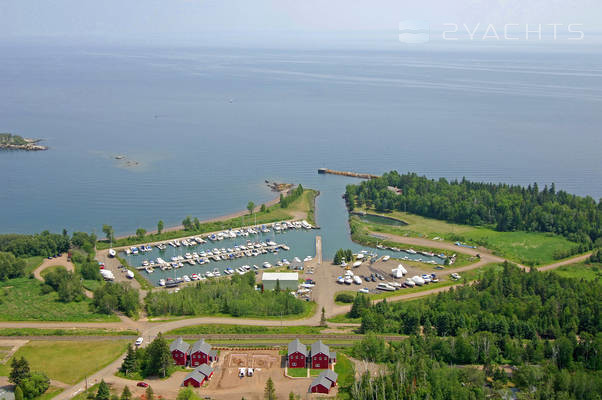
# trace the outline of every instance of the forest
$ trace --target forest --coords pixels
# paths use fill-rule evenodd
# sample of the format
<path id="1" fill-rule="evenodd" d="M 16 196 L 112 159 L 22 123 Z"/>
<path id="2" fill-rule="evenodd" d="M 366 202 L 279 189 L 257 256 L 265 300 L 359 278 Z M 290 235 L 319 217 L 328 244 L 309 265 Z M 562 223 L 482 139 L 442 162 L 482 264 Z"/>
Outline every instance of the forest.
<path id="1" fill-rule="evenodd" d="M 70 246 L 70 238 L 65 230 L 62 234 L 56 234 L 45 231 L 41 233 L 32 235 L 20 234 L 0 234 L 0 251 L 12 253 L 16 257 L 41 256 L 45 257 L 68 251 Z"/>
<path id="2" fill-rule="evenodd" d="M 525 187 L 514 185 L 472 182 L 465 179 L 449 181 L 444 178 L 435 180 L 412 173 L 401 175 L 393 170 L 379 178 L 365 181 L 358 185 L 347 185 L 345 197 L 350 210 L 360 207 L 372 207 L 381 212 L 397 210 L 446 221 L 476 226 L 490 226 L 499 231 L 525 231 L 554 233 L 583 244 L 586 250 L 595 246 L 602 247 L 602 201 L 597 202 L 593 198 L 576 196 L 555 188 L 554 183 L 540 190 L 537 183 Z M 387 187 L 393 187 L 402 190 L 400 195 Z"/>
<path id="3" fill-rule="evenodd" d="M 362 318 L 361 330 L 369 335 L 352 349 L 353 357 L 389 365 L 387 373 L 377 378 L 363 377 L 350 388 L 353 399 L 423 399 L 458 399 L 503 398 L 502 394 L 510 387 L 519 388 L 519 398 L 540 399 L 599 399 L 602 392 L 602 288 L 599 283 L 560 277 L 552 273 L 526 272 L 506 262 L 502 271 L 489 270 L 479 282 L 448 291 L 420 301 L 370 304 L 366 296 L 358 296 L 351 311 Z M 408 341 L 386 343 L 374 335 L 373 333 L 399 333 L 411 335 Z M 474 365 L 484 366 L 475 370 Z"/>
<path id="4" fill-rule="evenodd" d="M 176 293 L 170 293 L 166 291 L 155 292 L 149 292 L 145 299 L 146 310 L 150 316 L 167 315 L 195 315 L 228 314 L 236 317 L 247 316 L 279 316 L 296 315 L 304 313 L 309 306 L 307 302 L 297 299 L 288 293 L 276 290 L 272 291 L 261 292 L 255 289 L 255 274 L 247 274 L 242 276 L 234 275 L 230 280 L 213 280 L 182 288 Z"/>

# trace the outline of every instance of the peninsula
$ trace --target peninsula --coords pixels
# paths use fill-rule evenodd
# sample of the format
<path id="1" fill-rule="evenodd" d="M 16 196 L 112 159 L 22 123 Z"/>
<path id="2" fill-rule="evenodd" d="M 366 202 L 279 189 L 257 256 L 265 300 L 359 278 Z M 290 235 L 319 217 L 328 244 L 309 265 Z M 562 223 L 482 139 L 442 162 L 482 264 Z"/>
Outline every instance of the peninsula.
<path id="1" fill-rule="evenodd" d="M 37 144 L 43 139 L 34 139 L 24 138 L 18 135 L 14 135 L 10 133 L 0 133 L 0 149 L 11 150 L 39 151 L 48 149 L 49 147 Z"/>

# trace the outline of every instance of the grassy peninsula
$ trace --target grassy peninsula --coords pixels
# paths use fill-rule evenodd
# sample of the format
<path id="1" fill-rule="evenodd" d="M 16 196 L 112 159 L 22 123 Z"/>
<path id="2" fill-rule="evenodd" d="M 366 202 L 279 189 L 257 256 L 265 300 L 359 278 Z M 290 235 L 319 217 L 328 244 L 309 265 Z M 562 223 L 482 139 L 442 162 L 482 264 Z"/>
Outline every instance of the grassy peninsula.
<path id="1" fill-rule="evenodd" d="M 49 149 L 45 146 L 40 145 L 36 144 L 42 139 L 32 139 L 24 138 L 18 135 L 14 135 L 10 133 L 0 133 L 0 149 L 13 150 L 37 151 Z"/>

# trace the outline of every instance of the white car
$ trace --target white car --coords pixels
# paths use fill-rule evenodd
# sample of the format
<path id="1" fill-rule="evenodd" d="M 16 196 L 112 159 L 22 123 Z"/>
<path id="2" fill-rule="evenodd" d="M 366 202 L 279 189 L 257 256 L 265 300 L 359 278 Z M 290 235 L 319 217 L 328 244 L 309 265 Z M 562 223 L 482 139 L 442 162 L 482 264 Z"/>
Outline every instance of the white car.
<path id="1" fill-rule="evenodd" d="M 452 276 L 450 277 L 456 280 L 461 279 L 461 276 L 460 275 L 456 273 L 453 273 L 449 276 Z"/>
<path id="2" fill-rule="evenodd" d="M 137 346 L 140 346 L 143 342 L 143 337 L 138 337 L 135 342 L 136 347 Z"/>
<path id="3" fill-rule="evenodd" d="M 357 291 L 360 293 L 368 294 L 369 293 L 369 289 L 367 288 L 362 288 Z"/>

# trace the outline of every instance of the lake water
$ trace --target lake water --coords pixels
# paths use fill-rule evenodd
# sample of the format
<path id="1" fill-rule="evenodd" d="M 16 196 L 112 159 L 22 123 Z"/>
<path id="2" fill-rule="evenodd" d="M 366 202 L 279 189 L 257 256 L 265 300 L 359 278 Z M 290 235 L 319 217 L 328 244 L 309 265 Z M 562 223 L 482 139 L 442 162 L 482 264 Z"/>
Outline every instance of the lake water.
<path id="1" fill-rule="evenodd" d="M 582 195 L 602 196 L 600 150 L 602 146 L 602 53 L 585 49 L 561 51 L 472 50 L 468 49 L 441 50 L 359 51 L 352 50 L 290 51 L 236 49 L 9 45 L 1 43 L 0 84 L 3 100 L 0 109 L 0 130 L 44 139 L 51 149 L 45 152 L 0 152 L 0 232 L 24 232 L 78 230 L 101 232 L 102 224 L 112 224 L 117 234 L 129 234 L 139 227 L 154 229 L 159 218 L 169 225 L 177 224 L 187 215 L 208 218 L 244 209 L 249 199 L 259 204 L 274 197 L 263 180 L 298 183 L 320 190 L 318 217 L 327 257 L 350 241 L 341 194 L 353 179 L 317 175 L 317 167 L 378 173 L 394 169 L 428 175 L 522 184 L 555 182 L 557 187 Z M 297 245 L 300 256 L 313 254 L 313 234 L 307 234 Z M 128 167 L 113 157 L 120 154 L 140 164 Z"/>

